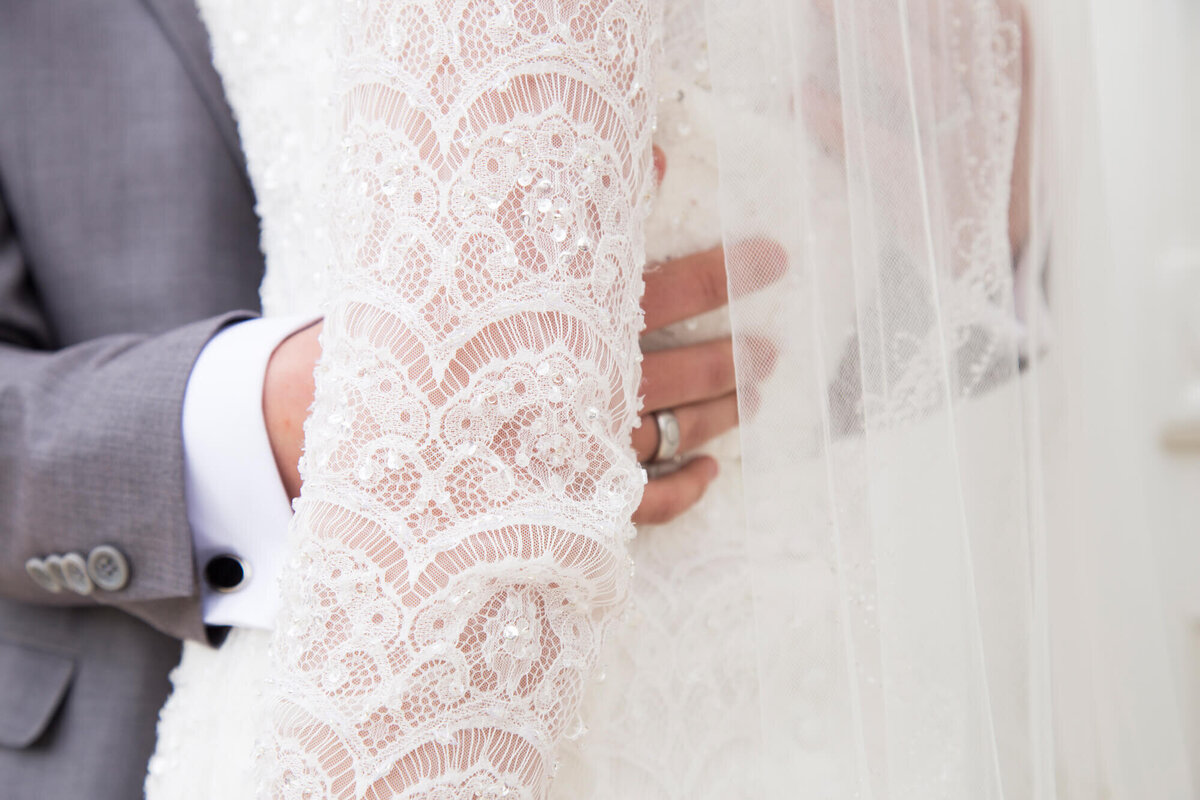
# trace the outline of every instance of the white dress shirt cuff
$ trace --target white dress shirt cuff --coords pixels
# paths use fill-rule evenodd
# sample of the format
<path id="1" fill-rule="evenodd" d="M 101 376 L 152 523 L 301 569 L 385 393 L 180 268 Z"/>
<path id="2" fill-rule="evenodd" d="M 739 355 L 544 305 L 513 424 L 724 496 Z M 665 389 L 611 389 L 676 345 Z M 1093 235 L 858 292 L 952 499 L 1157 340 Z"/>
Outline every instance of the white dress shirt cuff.
<path id="1" fill-rule="evenodd" d="M 211 340 L 198 357 L 187 384 L 182 411 L 186 500 L 196 559 L 202 574 L 215 557 L 233 555 L 245 565 L 245 576 L 235 590 L 221 592 L 201 578 L 202 617 L 206 624 L 272 629 L 278 608 L 278 578 L 285 556 L 287 531 L 293 514 L 269 443 L 262 412 L 262 395 L 266 365 L 277 346 L 290 335 L 314 322 L 316 318 L 292 316 L 251 320 L 228 327 Z"/>

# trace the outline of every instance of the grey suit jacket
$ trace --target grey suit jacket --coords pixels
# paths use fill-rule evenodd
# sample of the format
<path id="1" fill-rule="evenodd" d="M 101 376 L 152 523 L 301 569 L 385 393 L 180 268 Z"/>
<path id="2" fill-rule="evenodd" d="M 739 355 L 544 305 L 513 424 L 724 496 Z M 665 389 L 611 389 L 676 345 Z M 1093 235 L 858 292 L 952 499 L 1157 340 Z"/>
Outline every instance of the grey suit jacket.
<path id="1" fill-rule="evenodd" d="M 234 125 L 210 60 L 206 33 L 190 0 L 0 0 L 0 796 L 7 800 L 77 798 L 123 800 L 138 797 L 159 708 L 168 691 L 167 672 L 178 660 L 180 638 L 204 636 L 185 500 L 179 410 L 192 362 L 209 338 L 228 321 L 254 313 L 262 268 L 253 198 Z M 51 594 L 29 578 L 24 567 L 29 558 L 90 551 L 106 543 L 120 549 L 130 565 L 130 580 L 120 591 Z"/>

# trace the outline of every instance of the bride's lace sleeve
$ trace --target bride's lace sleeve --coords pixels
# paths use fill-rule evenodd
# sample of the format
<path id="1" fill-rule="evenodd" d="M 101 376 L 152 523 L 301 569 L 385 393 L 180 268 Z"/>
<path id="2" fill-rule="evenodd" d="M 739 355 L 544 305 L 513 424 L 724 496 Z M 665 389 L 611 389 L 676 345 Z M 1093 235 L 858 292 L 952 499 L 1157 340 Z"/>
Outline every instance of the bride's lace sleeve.
<path id="1" fill-rule="evenodd" d="M 605 628 L 619 607 L 631 569 L 625 546 L 644 479 L 628 443 L 638 404 L 642 232 L 652 119 L 650 62 L 656 25 L 646 0 L 353 0 L 342 12 L 340 134 L 330 197 L 339 262 L 332 271 L 316 399 L 308 425 L 303 490 L 294 524 L 295 554 L 284 581 L 284 608 L 275 639 L 261 792 L 283 798 L 534 798 L 546 795 L 559 742 L 578 726 L 577 707 Z"/>

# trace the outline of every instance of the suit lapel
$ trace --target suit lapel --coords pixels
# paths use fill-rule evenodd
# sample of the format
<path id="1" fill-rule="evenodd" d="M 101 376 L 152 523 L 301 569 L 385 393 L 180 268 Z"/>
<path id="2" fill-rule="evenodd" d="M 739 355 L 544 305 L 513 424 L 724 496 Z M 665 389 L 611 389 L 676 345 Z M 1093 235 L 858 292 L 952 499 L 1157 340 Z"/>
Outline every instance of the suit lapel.
<path id="1" fill-rule="evenodd" d="M 208 31 L 199 16 L 194 0 L 141 0 L 179 56 L 193 84 L 202 98 L 231 156 L 240 170 L 247 187 L 251 188 L 246 169 L 245 159 L 237 129 L 225 96 L 221 80 L 212 63 Z"/>

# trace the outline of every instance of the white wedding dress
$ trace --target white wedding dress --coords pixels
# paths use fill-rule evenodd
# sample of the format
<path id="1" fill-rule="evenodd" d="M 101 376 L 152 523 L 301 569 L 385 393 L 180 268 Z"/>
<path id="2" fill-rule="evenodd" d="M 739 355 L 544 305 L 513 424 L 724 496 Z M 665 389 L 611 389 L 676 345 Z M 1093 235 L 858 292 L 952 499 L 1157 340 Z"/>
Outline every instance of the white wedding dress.
<path id="1" fill-rule="evenodd" d="M 757 732 L 754 666 L 749 656 L 751 599 L 744 559 L 736 433 L 710 446 L 724 467 L 699 506 L 671 525 L 644 529 L 631 541 L 617 522 L 635 500 L 636 469 L 620 434 L 636 407 L 608 409 L 609 399 L 590 400 L 584 420 L 604 416 L 615 460 L 611 503 L 594 509 L 599 493 L 578 493 L 535 510 L 518 502 L 483 510 L 509 524 L 533 519 L 547 528 L 595 528 L 615 559 L 627 548 L 635 566 L 620 624 L 608 626 L 604 647 L 586 631 L 572 641 L 579 664 L 543 688 L 539 702 L 559 714 L 532 741 L 559 760 L 526 784 L 488 794 L 477 787 L 444 796 L 538 797 L 556 769 L 551 796 L 562 798 L 730 798 L 755 796 L 744 758 Z M 331 280 L 342 292 L 368 298 L 372 313 L 403 316 L 405 309 L 436 307 L 439 287 L 427 287 L 419 300 L 377 280 L 364 287 L 329 269 L 357 228 L 373 225 L 374 208 L 361 204 L 340 207 L 327 188 L 329 164 L 356 145 L 333 141 L 338 2 L 203 0 L 199 3 L 239 127 L 258 198 L 268 267 L 261 294 L 266 315 L 317 312 Z M 495 235 L 478 211 L 510 213 L 512 196 L 524 203 L 518 227 L 530 232 L 516 247 L 464 263 L 490 280 L 548 286 L 520 273 L 516 259 L 555 257 L 567 262 L 591 251 L 608 260 L 611 270 L 596 269 L 579 290 L 604 288 L 597 310 L 611 317 L 612 369 L 622 380 L 621 398 L 634 403 L 638 357 L 632 342 L 638 286 L 629 259 L 638 256 L 638 211 L 613 192 L 591 207 L 583 190 L 540 168 L 567 148 L 596 153 L 610 144 L 593 127 L 499 119 L 489 131 L 485 181 L 512 183 L 518 195 L 486 198 L 448 241 Z M 236 629 L 218 651 L 189 643 L 159 724 L 159 741 L 146 784 L 149 800 L 233 800 L 255 796 L 255 731 L 264 714 L 271 634 Z M 662 26 L 662 63 L 653 91 L 640 90 L 635 74 L 619 124 L 634 132 L 648 127 L 657 104 L 656 143 L 665 151 L 668 168 L 644 228 L 650 262 L 710 247 L 718 241 L 716 162 L 702 0 L 669 0 L 663 21 L 645 21 L 652 40 Z M 518 683 L 538 659 L 538 639 L 526 639 L 543 624 L 526 595 L 511 591 L 504 614 L 475 612 L 496 622 L 479 633 L 513 662 L 496 670 Z M 372 154 L 380 182 L 395 178 L 382 194 L 428 192 L 421 214 L 464 199 L 431 182 L 446 174 L 420 154 L 380 150 Z M 468 713 L 426 697 L 425 727 L 394 738 L 406 746 L 450 745 L 457 730 L 508 712 L 504 700 L 480 691 L 484 700 Z M 538 402 L 554 403 L 575 379 L 592 380 L 569 353 L 511 357 L 507 385 L 567 380 L 544 390 Z M 404 36 L 467 70 L 470 37 L 443 39 L 411 23 L 434 2 L 383 3 L 372 10 L 408 24 L 371 35 Z M 640 14 L 614 3 L 607 26 L 591 34 L 609 48 L 602 58 L 627 59 L 638 74 L 649 72 L 653 52 L 626 54 L 625 47 L 649 45 L 632 26 Z M 481 302 L 471 323 L 446 305 L 423 317 L 430 339 L 454 340 L 462 325 L 476 331 L 503 313 Z M 705 340 L 729 332 L 724 311 L 659 333 L 646 346 Z M 375 386 L 353 381 L 354 391 L 375 392 L 382 377 L 370 348 L 333 353 L 324 368 L 368 372 Z M 348 469 L 367 487 L 408 455 L 396 444 Z M 499 42 L 524 35 L 503 2 L 478 15 L 482 31 Z M 615 606 L 631 569 L 623 561 L 588 578 L 613 596 L 594 602 Z M 591 55 L 551 50 L 543 72 L 557 79 L 588 63 Z M 532 421 L 531 450 L 518 442 L 514 467 L 528 467 L 555 434 Z M 319 561 L 295 572 L 299 579 L 349 564 L 346 554 L 317 550 Z M 440 697 L 472 691 L 467 678 L 441 675 L 424 690 Z M 494 483 L 505 473 L 488 468 L 483 488 L 449 488 L 459 509 L 475 494 L 498 493 Z M 417 228 L 386 234 L 389 247 L 412 247 L 430 234 Z M 494 400 L 495 385 L 463 388 L 465 408 Z M 378 499 L 396 512 L 430 501 L 411 493 Z M 309 631 L 293 616 L 284 623 L 298 650 Z M 393 620 L 406 613 L 380 598 L 372 612 Z M 314 435 L 329 436 L 317 422 L 309 424 L 308 469 L 313 470 Z M 580 207 L 594 209 L 586 230 L 568 226 Z M 349 796 L 358 796 L 371 780 L 358 765 Z M 425 419 L 423 409 L 391 406 L 389 412 Z M 485 142 L 460 141 L 468 160 Z M 508 730 L 540 727 L 536 713 Z M 464 787 L 479 777 L 472 767 L 459 773 Z M 353 494 L 355 488 L 341 483 L 325 491 Z M 354 66 L 369 76 L 372 65 L 364 56 Z M 453 5 L 469 17 L 474 2 Z M 319 398 L 314 417 L 330 414 Z M 323 221 L 340 215 L 341 231 Z M 567 17 L 559 25 L 592 25 Z"/>
<path id="2" fill-rule="evenodd" d="M 1119 358 L 1123 303 L 1110 278 L 1089 97 L 1087 0 L 307 0 L 200 0 L 219 70 L 238 121 L 263 224 L 266 314 L 323 313 L 323 347 L 276 633 L 235 630 L 219 650 L 187 645 L 146 783 L 149 800 L 358 797 L 655 800 L 668 798 L 1119 799 L 1190 796 L 1166 654 L 1154 624 L 1154 576 L 1120 446 L 1130 365 Z M 723 469 L 699 506 L 671 525 L 634 532 L 628 522 L 644 481 L 628 442 L 637 413 L 642 265 L 725 240 L 733 308 L 652 336 L 651 347 L 733 333 L 743 414 L 741 431 L 711 445 Z M 761 269 L 766 234 L 788 254 L 785 277 Z M 751 345 L 766 335 L 780 352 L 771 380 Z M 666 181 L 654 190 L 650 141 L 666 151 Z"/>

